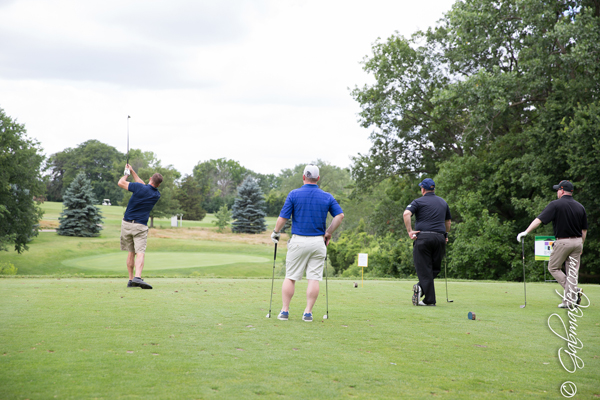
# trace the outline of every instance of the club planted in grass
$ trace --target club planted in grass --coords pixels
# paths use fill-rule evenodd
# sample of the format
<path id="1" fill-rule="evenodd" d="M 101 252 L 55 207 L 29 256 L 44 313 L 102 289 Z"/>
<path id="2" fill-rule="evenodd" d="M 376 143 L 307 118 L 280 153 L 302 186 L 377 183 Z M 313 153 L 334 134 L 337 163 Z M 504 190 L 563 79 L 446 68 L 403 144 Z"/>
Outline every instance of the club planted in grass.
<path id="1" fill-rule="evenodd" d="M 328 288 L 327 269 L 327 254 L 326 252 L 325 262 L 325 266 L 324 264 L 325 269 L 326 285 L 326 313 L 323 317 L 324 321 L 326 319 L 328 319 Z"/>
<path id="2" fill-rule="evenodd" d="M 271 316 L 272 294 L 273 295 L 274 275 L 276 262 L 277 244 L 278 243 L 275 243 L 274 250 L 274 259 L 273 266 L 272 279 L 272 283 L 270 299 L 269 313 L 266 316 L 266 318 L 270 318 Z"/>
<path id="3" fill-rule="evenodd" d="M 525 264 L 524 245 L 524 238 L 521 239 L 522 245 L 522 254 L 523 266 L 523 270 L 524 290 L 524 296 L 525 304 L 520 306 L 520 308 L 525 308 L 526 306 L 526 285 L 525 268 Z"/>
<path id="4" fill-rule="evenodd" d="M 446 290 L 446 294 L 447 302 L 453 302 L 453 300 L 449 300 L 448 297 L 448 293 L 447 276 L 447 257 L 446 255 L 445 266 L 445 272 Z"/>

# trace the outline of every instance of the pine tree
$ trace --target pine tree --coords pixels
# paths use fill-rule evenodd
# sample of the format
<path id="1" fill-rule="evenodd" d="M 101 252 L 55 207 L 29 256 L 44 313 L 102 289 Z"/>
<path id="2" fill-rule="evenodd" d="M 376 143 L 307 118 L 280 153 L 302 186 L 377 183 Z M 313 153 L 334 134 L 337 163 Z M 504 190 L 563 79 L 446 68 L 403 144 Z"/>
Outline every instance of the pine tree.
<path id="1" fill-rule="evenodd" d="M 247 177 L 238 188 L 238 193 L 232 208 L 232 217 L 235 221 L 232 224 L 232 231 L 238 233 L 260 233 L 266 230 L 265 212 L 266 204 L 262 191 L 256 181 L 251 177 Z"/>
<path id="2" fill-rule="evenodd" d="M 229 210 L 228 209 L 226 205 L 223 205 L 215 215 L 216 220 L 212 222 L 217 226 L 217 232 L 222 233 L 227 226 L 229 226 L 231 218 L 231 211 Z"/>
<path id="3" fill-rule="evenodd" d="M 93 195 L 93 189 L 89 181 L 85 177 L 85 173 L 79 173 L 69 186 L 63 197 L 63 211 L 60 218 L 60 225 L 57 231 L 58 235 L 68 236 L 91 237 L 99 236 L 102 227 L 100 225 L 103 219 L 99 208 L 95 206 L 96 200 Z"/>

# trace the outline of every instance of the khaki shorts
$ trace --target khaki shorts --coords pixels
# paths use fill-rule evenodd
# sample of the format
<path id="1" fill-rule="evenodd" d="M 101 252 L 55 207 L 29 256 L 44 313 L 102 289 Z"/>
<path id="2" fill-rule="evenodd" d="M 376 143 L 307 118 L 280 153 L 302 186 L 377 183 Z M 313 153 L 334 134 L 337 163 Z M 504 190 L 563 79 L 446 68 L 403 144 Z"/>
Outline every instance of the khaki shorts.
<path id="1" fill-rule="evenodd" d="M 148 230 L 148 226 L 140 224 L 122 221 L 120 242 L 121 244 L 121 250 L 136 253 L 145 253 L 147 244 Z"/>
<path id="2" fill-rule="evenodd" d="M 286 278 L 296 281 L 301 280 L 305 270 L 307 279 L 322 281 L 323 269 L 326 253 L 326 248 L 323 236 L 305 236 L 293 235 L 288 244 L 288 248 L 286 260 Z"/>

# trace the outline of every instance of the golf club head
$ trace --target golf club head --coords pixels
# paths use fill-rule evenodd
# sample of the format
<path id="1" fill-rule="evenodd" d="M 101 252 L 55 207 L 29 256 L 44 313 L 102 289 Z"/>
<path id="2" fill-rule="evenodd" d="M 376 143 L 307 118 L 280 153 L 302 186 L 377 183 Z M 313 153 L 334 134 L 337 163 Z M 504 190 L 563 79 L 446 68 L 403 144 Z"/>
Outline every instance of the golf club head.
<path id="1" fill-rule="evenodd" d="M 323 318 L 324 319 L 328 319 L 328 315 L 324 315 Z"/>
<path id="2" fill-rule="evenodd" d="M 525 305 L 520 305 L 520 308 L 524 308 L 527 306 Z"/>
<path id="3" fill-rule="evenodd" d="M 454 301 L 452 300 L 447 300 L 447 302 L 451 303 Z"/>
<path id="4" fill-rule="evenodd" d="M 266 318 L 270 318 L 270 314 L 268 314 L 267 313 Z"/>

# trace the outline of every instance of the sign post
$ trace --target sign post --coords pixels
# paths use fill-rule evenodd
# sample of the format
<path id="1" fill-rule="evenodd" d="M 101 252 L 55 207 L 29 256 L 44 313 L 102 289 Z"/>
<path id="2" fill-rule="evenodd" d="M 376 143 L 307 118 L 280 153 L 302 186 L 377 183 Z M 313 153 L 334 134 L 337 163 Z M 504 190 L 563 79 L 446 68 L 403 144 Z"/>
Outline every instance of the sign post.
<path id="1" fill-rule="evenodd" d="M 546 280 L 546 266 L 553 248 L 555 237 L 553 236 L 535 236 L 535 260 L 544 261 L 544 282 L 551 282 L 556 280 Z"/>
<path id="2" fill-rule="evenodd" d="M 359 253 L 358 256 L 358 266 L 361 267 L 362 274 L 361 281 L 361 287 L 364 287 L 364 268 L 368 267 L 368 254 L 366 253 Z"/>

